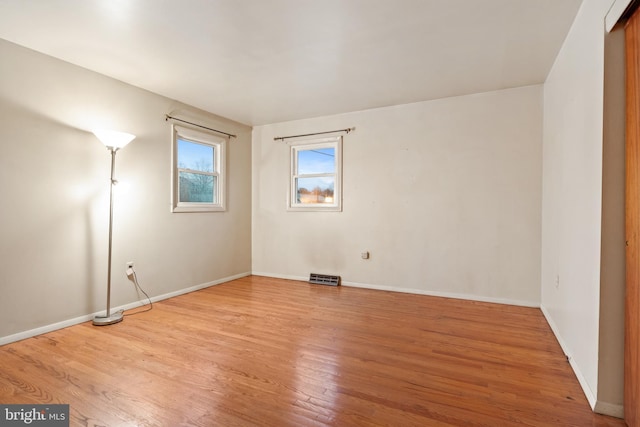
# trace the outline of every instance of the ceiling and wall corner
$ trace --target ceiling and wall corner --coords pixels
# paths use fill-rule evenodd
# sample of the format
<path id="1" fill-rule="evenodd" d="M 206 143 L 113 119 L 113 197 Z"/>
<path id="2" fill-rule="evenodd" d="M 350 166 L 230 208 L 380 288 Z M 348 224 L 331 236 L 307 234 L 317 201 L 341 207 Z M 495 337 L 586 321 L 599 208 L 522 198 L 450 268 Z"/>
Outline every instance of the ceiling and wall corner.
<path id="1" fill-rule="evenodd" d="M 185 103 L 249 125 L 259 125 L 443 98 L 543 83 L 580 5 L 581 0 L 546 0 L 524 1 L 502 0 L 336 0 L 313 1 L 283 0 L 262 1 L 194 0 L 186 2 L 163 2 L 161 7 L 155 0 L 116 1 L 86 0 L 2 0 L 0 4 L 0 37 L 18 44 Z"/>

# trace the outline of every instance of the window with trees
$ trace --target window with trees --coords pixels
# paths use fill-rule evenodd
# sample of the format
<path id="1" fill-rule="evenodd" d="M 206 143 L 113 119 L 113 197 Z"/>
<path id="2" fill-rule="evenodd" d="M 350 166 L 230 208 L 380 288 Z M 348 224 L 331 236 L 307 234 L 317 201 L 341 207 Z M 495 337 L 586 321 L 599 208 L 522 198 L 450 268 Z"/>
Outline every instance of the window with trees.
<path id="1" fill-rule="evenodd" d="M 225 211 L 225 175 L 224 175 L 226 139 L 212 134 L 173 124 L 172 154 L 172 212 L 181 212 Z"/>
<path id="2" fill-rule="evenodd" d="M 342 136 L 328 138 L 291 142 L 291 167 L 290 188 L 288 200 L 288 209 L 292 211 L 326 210 L 341 211 Z"/>

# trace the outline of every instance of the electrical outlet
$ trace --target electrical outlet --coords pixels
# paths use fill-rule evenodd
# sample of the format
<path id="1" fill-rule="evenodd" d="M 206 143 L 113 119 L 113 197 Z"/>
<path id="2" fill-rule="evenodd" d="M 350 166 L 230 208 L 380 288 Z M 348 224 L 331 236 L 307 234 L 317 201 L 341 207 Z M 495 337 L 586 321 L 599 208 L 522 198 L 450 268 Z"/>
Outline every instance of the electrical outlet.
<path id="1" fill-rule="evenodd" d="M 560 278 L 559 273 L 557 276 L 556 274 L 555 284 L 555 288 L 558 289 L 559 289 L 560 282 Z"/>
<path id="2" fill-rule="evenodd" d="M 370 253 L 367 251 L 361 253 L 361 258 L 364 259 L 369 259 L 370 257 Z"/>
<path id="3" fill-rule="evenodd" d="M 125 272 L 126 276 L 135 283 L 135 273 L 133 267 L 133 262 L 127 262 L 127 268 Z"/>

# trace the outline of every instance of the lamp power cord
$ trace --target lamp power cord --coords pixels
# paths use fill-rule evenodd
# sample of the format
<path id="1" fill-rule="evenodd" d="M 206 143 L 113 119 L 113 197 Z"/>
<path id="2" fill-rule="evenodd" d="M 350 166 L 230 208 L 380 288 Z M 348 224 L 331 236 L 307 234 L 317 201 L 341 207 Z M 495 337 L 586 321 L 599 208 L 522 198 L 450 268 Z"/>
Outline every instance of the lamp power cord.
<path id="1" fill-rule="evenodd" d="M 148 295 L 140 285 L 138 281 L 136 273 L 132 265 L 126 271 L 127 276 L 134 284 L 137 290 L 141 292 L 146 298 L 148 302 L 143 305 L 147 305 L 147 308 L 130 313 L 123 312 L 123 316 L 130 316 L 150 311 L 153 307 L 152 301 Z"/>

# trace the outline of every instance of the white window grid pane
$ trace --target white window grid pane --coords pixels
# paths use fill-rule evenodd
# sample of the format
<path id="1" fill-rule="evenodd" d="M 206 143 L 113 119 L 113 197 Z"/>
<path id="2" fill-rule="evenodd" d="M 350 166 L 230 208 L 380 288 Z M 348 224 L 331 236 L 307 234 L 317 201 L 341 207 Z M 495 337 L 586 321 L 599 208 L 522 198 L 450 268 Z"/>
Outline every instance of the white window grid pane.
<path id="1" fill-rule="evenodd" d="M 226 140 L 218 136 L 181 126 L 172 125 L 173 135 L 172 139 L 173 149 L 173 167 L 172 212 L 225 211 L 224 159 Z M 184 141 L 189 144 L 196 144 L 211 148 L 211 171 L 203 171 L 204 167 L 191 168 L 178 165 L 179 151 L 178 140 Z M 193 200 L 185 201 L 183 189 L 181 188 L 180 177 L 189 174 L 194 181 L 201 179 L 205 182 L 209 179 L 213 179 L 213 186 L 210 197 L 206 195 L 197 195 L 194 199 L 200 198 L 202 200 Z"/>
<path id="2" fill-rule="evenodd" d="M 311 141 L 304 142 L 297 144 L 291 145 L 291 169 L 290 186 L 288 200 L 288 209 L 293 211 L 298 210 L 302 211 L 307 210 L 328 210 L 341 211 L 341 137 L 337 138 L 332 138 L 324 138 L 320 141 L 315 142 Z M 332 167 L 332 173 L 299 173 L 300 168 L 299 165 L 300 153 L 306 151 L 318 151 L 329 148 L 333 149 L 334 159 Z M 329 197 L 325 195 L 314 200 L 310 197 L 303 201 L 299 197 L 298 186 L 299 180 L 310 179 L 321 179 L 326 178 L 333 182 L 333 196 Z"/>
<path id="3" fill-rule="evenodd" d="M 204 173 L 188 169 L 184 169 L 178 168 L 178 191 L 179 203 L 189 203 L 212 204 L 216 204 L 218 191 L 217 192 L 218 173 Z M 210 196 L 211 200 L 201 200 L 184 200 L 183 197 L 187 192 L 191 193 L 190 189 L 183 188 L 183 178 L 186 179 L 185 175 L 189 175 L 193 176 L 190 180 L 189 185 L 195 187 L 195 189 L 205 189 L 211 186 L 211 192 L 206 196 Z M 194 198 L 203 198 L 202 196 Z"/>

